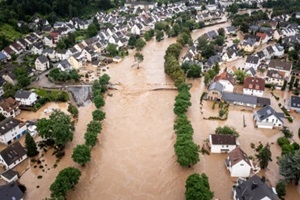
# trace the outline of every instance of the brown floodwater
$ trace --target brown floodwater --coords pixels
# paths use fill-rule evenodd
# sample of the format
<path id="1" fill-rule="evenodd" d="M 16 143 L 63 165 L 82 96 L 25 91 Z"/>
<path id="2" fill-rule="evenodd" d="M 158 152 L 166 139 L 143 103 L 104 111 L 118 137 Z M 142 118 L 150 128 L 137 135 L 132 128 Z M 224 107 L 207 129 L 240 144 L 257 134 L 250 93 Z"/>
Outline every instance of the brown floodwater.
<path id="1" fill-rule="evenodd" d="M 225 154 L 205 155 L 200 155 L 200 162 L 188 169 L 182 168 L 177 164 L 173 146 L 176 138 L 172 128 L 174 119 L 173 104 L 177 92 L 173 90 L 152 90 L 158 88 L 169 88 L 173 87 L 172 81 L 165 75 L 163 67 L 165 50 L 176 39 L 167 39 L 161 42 L 150 41 L 142 51 L 144 58 L 139 69 L 134 64 L 133 52 L 118 64 L 110 64 L 107 72 L 111 77 L 111 82 L 116 84 L 117 90 L 109 91 L 104 109 L 106 113 L 106 118 L 103 123 L 103 129 L 96 146 L 92 149 L 92 161 L 83 168 L 71 160 L 72 149 L 77 145 L 84 142 L 83 136 L 87 125 L 91 119 L 91 113 L 95 108 L 93 104 L 80 108 L 79 117 L 74 135 L 74 139 L 66 148 L 66 155 L 58 164 L 57 168 L 52 168 L 45 173 L 37 172 L 33 169 L 27 171 L 21 178 L 21 182 L 28 187 L 26 199 L 42 199 L 50 196 L 49 186 L 54 180 L 59 170 L 69 166 L 74 166 L 82 169 L 82 175 L 74 191 L 69 192 L 68 199 L 77 200 L 88 199 L 123 200 L 184 200 L 185 181 L 188 176 L 194 172 L 207 174 L 216 199 L 228 200 L 232 197 L 231 189 L 235 180 L 231 178 L 224 165 Z M 203 117 L 218 115 L 218 109 L 212 110 L 212 103 L 203 101 L 203 106 L 199 105 L 200 96 L 205 89 L 202 79 L 190 80 L 193 85 L 191 89 L 192 99 L 192 105 L 187 113 L 195 130 L 194 141 L 202 147 L 211 132 L 212 134 L 217 126 L 226 124 L 236 127 L 240 134 L 239 140 L 244 151 L 250 155 L 254 156 L 255 152 L 250 146 L 251 142 L 257 145 L 260 140 L 263 144 L 275 142 L 271 146 L 273 161 L 264 173 L 273 186 L 279 178 L 276 156 L 280 154 L 280 150 L 276 143 L 276 139 L 281 135 L 279 130 L 267 130 L 254 128 L 252 121 L 252 112 L 241 111 L 242 107 L 230 106 L 229 119 L 225 122 L 204 120 Z M 230 24 L 223 24 L 193 32 L 193 40 L 210 30 L 228 26 Z M 288 186 L 292 196 L 286 199 L 300 198 L 294 186 Z M 45 154 L 45 162 L 54 164 L 55 160 L 50 151 Z M 245 116 L 247 127 L 243 127 L 242 115 Z M 43 174 L 43 179 L 37 179 L 37 174 Z M 294 122 L 293 130 L 297 128 Z"/>

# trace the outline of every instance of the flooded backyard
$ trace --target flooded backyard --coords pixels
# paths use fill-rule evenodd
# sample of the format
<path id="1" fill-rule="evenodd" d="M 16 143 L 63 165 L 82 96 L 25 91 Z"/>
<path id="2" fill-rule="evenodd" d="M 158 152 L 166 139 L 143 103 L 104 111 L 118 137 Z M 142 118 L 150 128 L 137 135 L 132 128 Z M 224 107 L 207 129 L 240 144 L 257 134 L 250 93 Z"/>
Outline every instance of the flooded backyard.
<path id="1" fill-rule="evenodd" d="M 174 38 L 160 42 L 150 41 L 142 51 L 144 59 L 138 70 L 134 63 L 133 52 L 118 64 L 110 64 L 107 72 L 111 78 L 111 82 L 116 84 L 117 90 L 109 91 L 110 95 L 106 97 L 106 104 L 104 108 L 106 114 L 106 118 L 103 123 L 103 129 L 96 145 L 92 151 L 92 161 L 83 168 L 71 160 L 72 149 L 77 145 L 85 142 L 83 137 L 87 125 L 92 118 L 91 113 L 95 108 L 93 103 L 79 109 L 79 117 L 74 135 L 74 140 L 66 146 L 66 156 L 58 163 L 56 168 L 52 167 L 56 159 L 51 155 L 51 151 L 45 155 L 45 162 L 52 168 L 43 173 L 34 168 L 30 168 L 21 178 L 21 182 L 27 186 L 27 195 L 24 199 L 43 199 L 50 196 L 49 188 L 59 171 L 65 167 L 72 166 L 78 167 L 82 171 L 82 175 L 74 190 L 69 193 L 67 199 L 77 200 L 86 199 L 127 200 L 185 200 L 184 194 L 186 177 L 195 172 L 200 173 L 204 172 L 208 175 L 211 188 L 215 195 L 215 199 L 227 200 L 232 199 L 231 189 L 234 181 L 226 170 L 224 162 L 226 154 L 200 155 L 200 162 L 188 169 L 182 168 L 177 164 L 173 146 L 176 138 L 173 129 L 174 114 L 173 109 L 174 99 L 177 93 L 175 90 L 154 90 L 160 88 L 173 88 L 173 82 L 165 75 L 163 65 L 165 51 L 169 45 L 175 42 Z M 192 105 L 187 113 L 194 129 L 194 141 L 202 147 L 209 135 L 213 133 L 217 126 L 226 125 L 234 126 L 240 134 L 239 140 L 242 148 L 249 155 L 255 156 L 254 150 L 250 148 L 250 143 L 257 145 L 261 142 L 271 144 L 272 156 L 273 161 L 265 172 L 267 179 L 274 186 L 279 178 L 276 158 L 281 152 L 275 140 L 281 135 L 280 130 L 267 130 L 254 128 L 252 120 L 252 111 L 241 111 L 244 107 L 230 106 L 229 119 L 224 122 L 208 120 L 202 118 L 217 115 L 218 109 L 212 110 L 212 103 L 204 101 L 201 107 L 199 103 L 200 97 L 205 88 L 201 78 L 189 81 L 194 85 L 191 89 L 192 99 Z M 193 32 L 193 40 L 208 31 L 230 25 L 226 23 Z M 286 200 L 295 200 L 300 198 L 295 186 L 289 186 L 289 195 Z M 297 133 L 299 123 L 290 124 L 286 123 Z M 35 118 L 31 113 L 26 113 L 20 118 Z M 243 115 L 247 126 L 243 127 Z M 36 177 L 42 173 L 43 177 L 39 179 Z M 273 98 L 271 103 L 278 104 Z"/>

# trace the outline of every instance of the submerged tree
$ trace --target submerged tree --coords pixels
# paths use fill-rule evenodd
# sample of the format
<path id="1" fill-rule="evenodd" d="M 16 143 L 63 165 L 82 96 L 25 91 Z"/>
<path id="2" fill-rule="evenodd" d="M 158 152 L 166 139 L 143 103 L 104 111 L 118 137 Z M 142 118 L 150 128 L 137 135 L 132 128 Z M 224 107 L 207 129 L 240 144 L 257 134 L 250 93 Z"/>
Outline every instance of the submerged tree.
<path id="1" fill-rule="evenodd" d="M 196 173 L 194 173 L 187 178 L 185 188 L 186 188 L 185 197 L 186 195 L 186 200 L 210 200 L 213 198 L 214 194 L 210 189 L 210 186 L 208 181 L 208 177 L 203 173 L 200 175 Z"/>
<path id="2" fill-rule="evenodd" d="M 27 154 L 30 158 L 31 157 L 38 155 L 39 152 L 38 152 L 36 144 L 33 138 L 30 134 L 31 133 L 27 133 L 26 136 L 25 141 L 25 145 L 27 149 Z"/>
<path id="3" fill-rule="evenodd" d="M 257 157 L 260 164 L 260 167 L 263 169 L 267 168 L 269 161 L 272 161 L 272 157 L 271 159 L 272 154 L 270 150 L 270 147 L 268 143 L 265 147 L 261 148 L 256 156 Z"/>
<path id="4" fill-rule="evenodd" d="M 298 184 L 300 179 L 300 164 L 299 166 L 300 160 L 300 150 L 299 150 L 294 153 L 290 153 L 282 156 L 282 157 L 279 161 L 279 171 L 280 175 L 282 175 L 287 182 L 293 182 L 296 184 Z"/>
<path id="5" fill-rule="evenodd" d="M 137 68 L 139 68 L 139 64 L 144 60 L 144 58 L 143 54 L 139 53 L 136 53 L 134 56 L 135 62 L 136 60 L 138 64 Z"/>
<path id="6" fill-rule="evenodd" d="M 83 166 L 88 162 L 91 160 L 91 151 L 89 147 L 87 145 L 83 144 L 84 145 L 78 145 L 74 148 L 72 156 L 73 161 Z"/>

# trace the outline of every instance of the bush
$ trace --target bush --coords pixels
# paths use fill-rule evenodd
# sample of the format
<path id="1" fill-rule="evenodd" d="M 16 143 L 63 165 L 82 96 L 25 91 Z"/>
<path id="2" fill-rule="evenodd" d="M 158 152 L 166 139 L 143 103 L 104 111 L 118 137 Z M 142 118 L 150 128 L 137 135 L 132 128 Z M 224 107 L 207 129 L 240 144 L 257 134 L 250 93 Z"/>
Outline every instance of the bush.
<path id="1" fill-rule="evenodd" d="M 284 145 L 288 144 L 289 146 L 290 142 L 286 137 L 279 137 L 277 140 L 278 145 L 282 147 Z"/>
<path id="2" fill-rule="evenodd" d="M 276 191 L 278 195 L 279 198 L 282 199 L 284 199 L 281 197 L 284 197 L 286 193 L 286 182 L 285 184 L 284 180 L 280 180 L 276 185 Z"/>

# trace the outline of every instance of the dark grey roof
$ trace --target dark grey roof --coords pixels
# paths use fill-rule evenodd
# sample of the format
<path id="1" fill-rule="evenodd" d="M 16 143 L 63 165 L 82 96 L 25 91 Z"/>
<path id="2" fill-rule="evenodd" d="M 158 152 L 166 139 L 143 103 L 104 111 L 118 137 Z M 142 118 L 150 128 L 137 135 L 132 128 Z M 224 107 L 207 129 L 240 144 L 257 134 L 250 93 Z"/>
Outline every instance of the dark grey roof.
<path id="1" fill-rule="evenodd" d="M 274 60 L 272 59 L 269 64 L 269 68 L 274 68 L 278 70 L 283 70 L 290 71 L 292 68 L 292 64 L 291 62 L 287 62 L 278 60 Z"/>
<path id="2" fill-rule="evenodd" d="M 23 146 L 17 141 L 18 142 L 16 142 L 0 152 L 0 154 L 5 162 L 8 166 L 15 162 L 15 161 L 20 159 L 21 158 L 25 155 L 26 155 L 26 152 Z"/>
<path id="3" fill-rule="evenodd" d="M 48 60 L 46 56 L 42 55 L 37 58 L 41 63 L 45 63 L 49 61 Z"/>
<path id="4" fill-rule="evenodd" d="M 277 113 L 272 107 L 268 105 L 269 106 L 266 106 L 262 108 L 256 112 L 256 115 L 261 121 L 273 115 L 279 119 L 281 121 L 282 121 L 283 115 L 282 113 Z"/>
<path id="5" fill-rule="evenodd" d="M 15 98 L 26 99 L 33 93 L 31 91 L 23 90 L 18 90 L 15 95 Z"/>
<path id="6" fill-rule="evenodd" d="M 14 182 L 6 185 L 0 186 L 0 199 L 3 200 L 18 200 L 23 199 L 23 193 L 16 183 Z"/>
<path id="7" fill-rule="evenodd" d="M 271 103 L 271 102 L 270 98 L 261 97 L 257 97 L 257 105 L 262 107 L 265 106 L 272 104 Z"/>
<path id="8" fill-rule="evenodd" d="M 243 200 L 258 200 L 267 197 L 272 200 L 278 200 L 278 199 L 277 195 L 273 192 L 271 187 L 270 187 L 265 183 L 256 175 L 253 176 L 248 179 L 248 180 L 243 182 L 234 188 L 234 189 L 236 192 L 236 199 Z"/>
<path id="9" fill-rule="evenodd" d="M 13 169 L 8 169 L 8 170 L 1 174 L 1 176 L 5 177 L 6 179 L 10 180 L 16 176 L 17 175 L 19 174 L 17 172 L 12 170 Z"/>
<path id="10" fill-rule="evenodd" d="M 223 100 L 228 102 L 235 103 L 235 102 L 239 103 L 243 103 L 248 104 L 257 105 L 257 98 L 256 96 L 241 94 L 237 93 L 223 92 L 222 97 Z"/>
<path id="11" fill-rule="evenodd" d="M 220 92 L 221 94 L 223 91 L 224 87 L 221 83 L 217 82 L 212 82 L 214 83 L 210 84 L 208 91 L 212 90 L 216 90 Z"/>
<path id="12" fill-rule="evenodd" d="M 258 64 L 259 58 L 260 57 L 250 55 L 248 57 L 247 55 L 246 63 L 257 64 Z"/>
<path id="13" fill-rule="evenodd" d="M 260 51 L 255 54 L 261 59 L 265 57 L 265 55 L 263 51 Z"/>
<path id="14" fill-rule="evenodd" d="M 226 27 L 227 31 L 230 32 L 236 31 L 236 27 L 232 26 L 228 26 L 230 27 Z"/>
<path id="15" fill-rule="evenodd" d="M 252 67 L 248 69 L 249 70 L 246 70 L 250 72 L 252 76 L 255 76 L 256 74 L 256 72 L 254 68 Z"/>
<path id="16" fill-rule="evenodd" d="M 290 103 L 291 107 L 296 108 L 300 108 L 300 97 L 296 96 L 291 96 L 290 101 Z"/>
<path id="17" fill-rule="evenodd" d="M 7 118 L 0 122 L 0 135 L 4 135 L 5 134 L 9 131 L 17 126 L 22 122 L 14 118 L 10 117 L 11 118 Z"/>

